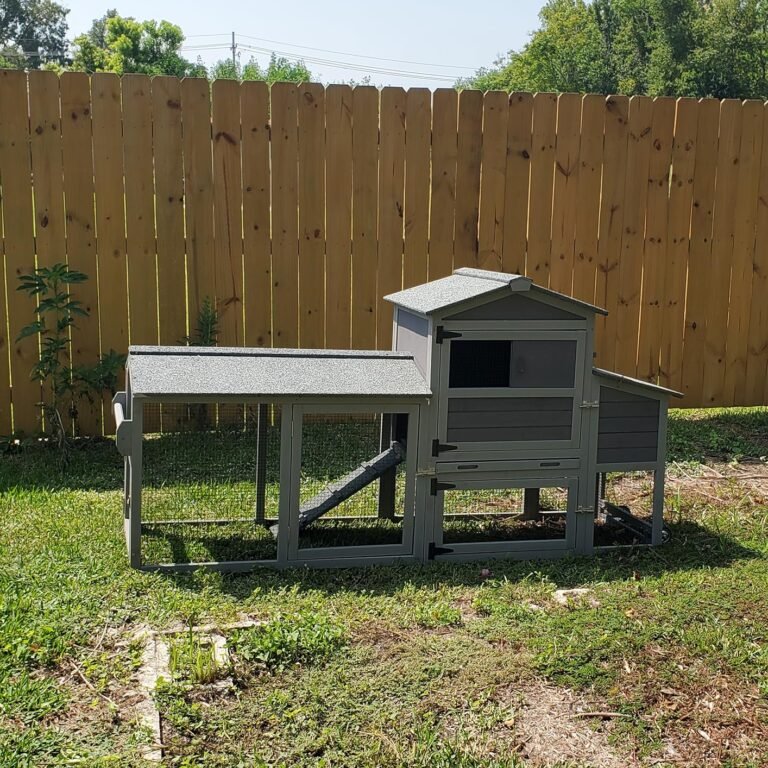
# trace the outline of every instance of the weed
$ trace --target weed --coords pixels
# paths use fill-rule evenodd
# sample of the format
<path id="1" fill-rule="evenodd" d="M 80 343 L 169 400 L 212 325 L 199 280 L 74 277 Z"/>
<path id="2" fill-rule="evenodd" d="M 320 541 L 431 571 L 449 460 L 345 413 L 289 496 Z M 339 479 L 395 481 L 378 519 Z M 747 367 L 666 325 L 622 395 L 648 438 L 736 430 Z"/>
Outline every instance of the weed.
<path id="1" fill-rule="evenodd" d="M 230 639 L 230 646 L 241 662 L 255 663 L 270 671 L 280 671 L 297 664 L 307 665 L 326 659 L 345 643 L 345 633 L 341 627 L 325 615 L 312 612 L 301 612 L 293 614 L 279 615 L 268 622 L 257 626 L 236 631 Z"/>

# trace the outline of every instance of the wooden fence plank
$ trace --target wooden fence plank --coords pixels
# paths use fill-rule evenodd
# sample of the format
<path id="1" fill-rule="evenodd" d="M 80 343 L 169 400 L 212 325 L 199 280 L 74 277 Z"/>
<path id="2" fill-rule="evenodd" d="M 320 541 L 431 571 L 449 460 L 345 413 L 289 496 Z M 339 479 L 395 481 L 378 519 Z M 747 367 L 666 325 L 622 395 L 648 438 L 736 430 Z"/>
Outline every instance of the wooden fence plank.
<path id="1" fill-rule="evenodd" d="M 406 94 L 406 132 L 404 246 L 403 284 L 406 288 L 426 282 L 428 275 L 429 231 L 429 207 L 431 172 L 431 92 L 422 88 L 410 88 Z"/>
<path id="2" fill-rule="evenodd" d="M 598 243 L 600 207 L 601 177 L 604 139 L 605 97 L 595 94 L 588 94 L 583 97 L 581 113 L 581 140 L 579 154 L 579 171 L 577 191 L 577 201 L 578 209 L 575 226 L 574 261 L 572 294 L 575 298 L 592 303 L 595 301 L 595 281 L 598 258 Z"/>
<path id="3" fill-rule="evenodd" d="M 548 288 L 551 259 L 551 238 L 553 183 L 556 138 L 557 96 L 552 93 L 536 93 L 533 98 L 533 125 L 530 186 L 528 218 L 528 247 L 526 265 L 526 274 L 539 284 Z"/>
<path id="4" fill-rule="evenodd" d="M 526 270 L 526 260 L 528 236 L 528 221 L 529 191 L 532 142 L 533 97 L 530 93 L 511 93 L 509 98 L 506 157 L 504 216 L 504 227 L 502 261 L 503 271 L 515 274 L 524 274 Z"/>
<path id="5" fill-rule="evenodd" d="M 38 267 L 47 267 L 66 261 L 65 226 L 61 131 L 59 104 L 59 79 L 56 73 L 32 69 L 28 74 L 30 127 L 30 143 L 33 184 L 36 262 Z M 43 382 L 43 400 L 49 403 L 52 398 L 52 389 L 49 382 Z M 60 413 L 66 431 L 71 431 L 71 420 L 67 413 Z"/>
<path id="6" fill-rule="evenodd" d="M 353 215 L 351 348 L 373 349 L 376 344 L 376 309 L 377 305 L 376 284 L 378 169 L 378 90 L 371 86 L 356 86 L 353 91 Z"/>
<path id="7" fill-rule="evenodd" d="M 756 215 L 755 246 L 753 258 L 753 266 L 746 376 L 746 385 L 744 395 L 744 403 L 748 405 L 768 404 L 768 300 L 768 249 L 757 245 L 768 242 L 768 115 L 764 114 L 763 123 L 763 148 L 760 165 L 760 182 L 758 190 L 758 202 Z M 764 105 L 764 113 L 768 105 Z"/>
<path id="8" fill-rule="evenodd" d="M 478 266 L 478 227 L 482 137 L 483 93 L 476 90 L 463 90 L 459 95 L 457 150 L 456 201 L 454 232 L 454 249 L 453 268 Z"/>
<path id="9" fill-rule="evenodd" d="M 94 214 L 94 187 L 92 145 L 90 77 L 85 73 L 64 72 L 60 79 L 62 126 L 62 147 L 67 249 L 67 261 L 70 267 L 86 274 L 89 280 L 77 285 L 77 296 L 90 316 L 80 319 L 72 330 L 72 361 L 74 365 L 92 365 L 99 359 L 99 311 L 97 273 L 96 237 Z M 92 403 L 85 399 L 77 404 L 78 414 L 77 425 L 82 435 L 100 435 L 102 431 L 102 417 L 101 400 Z"/>
<path id="10" fill-rule="evenodd" d="M 651 142 L 647 194 L 641 301 L 638 347 L 638 377 L 656 384 L 659 377 L 662 324 L 662 310 L 666 272 L 668 210 L 672 146 L 674 133 L 675 100 L 671 98 L 656 98 L 653 104 L 653 114 L 650 138 Z"/>
<path id="11" fill-rule="evenodd" d="M 213 202 L 212 141 L 210 83 L 204 78 L 185 78 L 181 83 L 183 139 L 187 282 L 190 332 L 195 330 L 196 322 L 205 299 L 215 300 L 215 280 Z"/>
<path id="12" fill-rule="evenodd" d="M 503 249 L 505 203 L 505 188 L 507 157 L 506 149 L 509 112 L 509 98 L 506 92 L 492 91 L 485 94 L 483 102 L 480 204 L 478 230 L 478 252 L 477 267 L 498 271 L 503 269 L 502 253 Z"/>
<path id="13" fill-rule="evenodd" d="M 241 145 L 240 124 L 240 85 L 234 80 L 215 80 L 212 86 L 213 181 L 214 187 L 214 236 L 216 304 L 219 316 L 219 346 L 240 345 L 243 341 L 242 287 L 243 283 L 242 248 L 242 196 L 240 150 Z"/>
<path id="14" fill-rule="evenodd" d="M 672 157 L 672 173 L 669 195 L 669 210 L 667 230 L 667 254 L 664 281 L 659 384 L 681 391 L 687 267 L 690 238 L 691 209 L 692 205 L 698 122 L 698 100 L 690 98 L 682 98 L 677 100 Z"/>
<path id="15" fill-rule="evenodd" d="M 577 195 L 580 171 L 579 150 L 580 152 L 581 94 L 563 93 L 558 98 L 551 236 L 550 278 L 549 283 L 552 289 L 571 296 L 573 280 L 575 233 L 578 205 Z"/>
<path id="16" fill-rule="evenodd" d="M 458 96 L 455 89 L 437 89 L 433 95 L 432 138 L 432 164 L 429 257 L 429 279 L 434 280 L 450 274 L 453 267 L 454 216 L 456 201 L 456 187 Z"/>
<path id="17" fill-rule="evenodd" d="M 270 214 L 270 155 L 269 88 L 265 82 L 242 82 L 241 89 L 243 217 L 244 269 L 244 307 L 245 323 L 244 336 L 246 346 L 271 346 L 271 263 Z"/>
<path id="18" fill-rule="evenodd" d="M 351 341 L 351 286 L 352 180 L 352 89 L 346 85 L 330 85 L 326 92 L 326 200 L 331 202 L 326 211 L 326 343 L 329 349 L 349 349 Z M 422 257 L 426 265 L 425 253 Z"/>
<path id="19" fill-rule="evenodd" d="M 744 102 L 741 107 L 742 125 L 735 204 L 735 217 L 728 320 L 726 339 L 726 353 L 722 401 L 736 405 L 746 404 L 747 383 L 746 379 L 755 245 L 755 233 L 761 165 L 763 150 L 763 123 L 764 109 L 762 101 L 750 100 Z"/>
<path id="20" fill-rule="evenodd" d="M 8 311 L 6 296 L 6 289 L 4 233 L 2 219 L 2 204 L 0 199 L 0 436 L 7 436 L 12 434 L 13 426 L 11 400 L 11 377 L 9 357 L 9 347 L 7 329 Z M 0 177 L 0 189 L 2 189 L 2 177 Z"/>
<path id="21" fill-rule="evenodd" d="M 298 89 L 298 168 L 299 210 L 299 343 L 305 348 L 323 348 L 325 339 L 325 299 L 324 295 L 325 243 L 325 113 L 324 87 L 319 84 L 301 84 Z"/>
<path id="22" fill-rule="evenodd" d="M 124 163 L 130 330 L 131 344 L 159 344 L 158 326 L 157 274 L 155 230 L 155 196 L 153 172 L 153 153 L 152 86 L 148 75 L 124 75 L 122 82 Z M 165 339 L 169 343 L 177 343 L 178 339 Z"/>
<path id="23" fill-rule="evenodd" d="M 297 152 L 298 148 L 297 109 L 297 92 L 295 84 L 275 83 L 271 89 L 272 214 L 273 345 L 279 347 L 295 347 L 298 343 L 298 225 Z"/>
<path id="24" fill-rule="evenodd" d="M 716 100 L 700 100 L 697 131 L 697 142 L 691 222 L 691 238 L 688 263 L 688 278 L 682 377 L 684 398 L 683 403 L 686 407 L 701 406 L 703 399 L 703 371 L 706 348 L 707 290 L 711 275 L 710 270 L 715 187 L 717 164 L 720 103 Z"/>
<path id="25" fill-rule="evenodd" d="M 615 321 L 615 365 L 619 372 L 634 376 L 636 372 L 641 293 L 643 239 L 647 196 L 653 99 L 636 96 L 630 100 L 629 117 L 629 131 L 622 241 L 619 268 L 619 293 Z"/>
<path id="26" fill-rule="evenodd" d="M 707 306 L 706 351 L 703 378 L 703 404 L 708 405 L 723 402 L 727 330 L 731 259 L 733 255 L 735 220 L 734 202 L 736 198 L 739 178 L 738 160 L 741 141 L 742 113 L 740 100 L 728 99 L 722 102 L 720 109 L 720 135 L 718 149 L 711 259 L 708 271 Z"/>
<path id="27" fill-rule="evenodd" d="M 613 370 L 615 359 L 615 331 L 617 319 L 619 273 L 624 205 L 624 189 L 626 181 L 629 128 L 629 99 L 625 96 L 610 96 L 605 99 L 604 141 L 598 250 L 598 264 L 595 283 L 595 302 L 609 312 L 608 316 L 598 318 L 596 323 L 597 337 L 597 362 L 603 367 Z"/>
<path id="28" fill-rule="evenodd" d="M 159 336 L 161 344 L 180 344 L 187 331 L 184 220 L 184 184 L 180 84 L 177 78 L 155 76 L 151 85 L 154 134 L 155 196 L 157 243 L 157 260 L 159 319 Z"/>
<path id="29" fill-rule="evenodd" d="M 378 304 L 377 309 L 377 348 L 390 350 L 392 341 L 392 305 L 382 297 L 402 289 L 404 234 L 405 132 L 405 91 L 400 88 L 382 88 L 380 102 L 379 205 L 377 287 Z"/>
<path id="30" fill-rule="evenodd" d="M 32 198 L 30 186 L 31 175 L 30 146 L 26 74 L 22 71 L 0 70 L 0 103 L 4 106 L 0 111 L 0 177 L 3 183 L 2 196 L 6 269 L 12 397 L 15 430 L 30 433 L 40 430 L 40 411 L 41 389 L 39 384 L 30 380 L 31 371 L 38 358 L 37 338 L 31 336 L 19 341 L 18 336 L 22 328 L 34 320 L 35 301 L 17 290 L 20 276 L 31 272 L 35 266 L 35 252 Z"/>
<path id="31" fill-rule="evenodd" d="M 91 77 L 93 148 L 98 268 L 98 284 L 100 313 L 101 351 L 106 354 L 111 350 L 125 354 L 128 344 L 128 308 L 123 177 L 122 121 L 119 76 L 109 73 L 96 73 Z M 105 417 L 105 431 L 110 432 L 114 429 L 109 395 L 105 395 L 103 402 Z"/>

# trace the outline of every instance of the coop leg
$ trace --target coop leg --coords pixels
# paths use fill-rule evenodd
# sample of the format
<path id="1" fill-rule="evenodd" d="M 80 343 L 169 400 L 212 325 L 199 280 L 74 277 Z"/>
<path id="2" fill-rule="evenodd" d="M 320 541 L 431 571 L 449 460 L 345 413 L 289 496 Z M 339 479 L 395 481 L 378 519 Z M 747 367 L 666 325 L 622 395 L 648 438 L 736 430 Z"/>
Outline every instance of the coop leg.
<path id="1" fill-rule="evenodd" d="M 386 519 L 393 519 L 395 514 L 395 497 L 397 468 L 394 467 L 381 475 L 379 482 L 378 513 L 379 518 Z M 380 448 L 381 451 L 387 450 L 390 446 L 392 440 L 393 414 L 382 414 L 381 425 Z"/>
<path id="2" fill-rule="evenodd" d="M 540 507 L 540 488 L 524 488 L 523 510 L 522 519 L 525 520 L 535 520 L 539 519 Z"/>
<path id="3" fill-rule="evenodd" d="M 256 468 L 256 491 L 255 522 L 262 525 L 265 521 L 267 443 L 267 432 L 268 408 L 266 404 L 259 404 L 258 408 L 257 423 Z"/>

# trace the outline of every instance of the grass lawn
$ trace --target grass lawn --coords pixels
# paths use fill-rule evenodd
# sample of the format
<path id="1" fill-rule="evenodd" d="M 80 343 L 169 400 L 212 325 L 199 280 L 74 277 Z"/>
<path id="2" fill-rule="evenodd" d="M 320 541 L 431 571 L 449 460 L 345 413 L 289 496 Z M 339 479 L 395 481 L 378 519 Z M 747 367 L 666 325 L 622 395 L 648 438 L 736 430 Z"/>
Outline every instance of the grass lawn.
<path id="1" fill-rule="evenodd" d="M 588 559 L 323 571 L 268 571 L 232 576 L 201 572 L 188 575 L 145 574 L 127 569 L 122 527 L 122 462 L 110 440 L 78 445 L 65 473 L 47 448 L 27 448 L 0 458 L 0 766 L 146 766 L 140 754 L 151 736 L 138 725 L 140 630 L 212 623 L 223 627 L 248 619 L 266 622 L 255 627 L 226 629 L 231 665 L 217 668 L 208 650 L 189 634 L 169 635 L 171 676 L 157 689 L 166 766 L 293 766 L 513 768 L 524 766 L 740 766 L 757 768 L 768 764 L 768 408 L 723 411 L 672 412 L 666 512 L 671 536 L 665 547 Z M 554 591 L 577 586 L 591 590 L 562 606 Z"/>

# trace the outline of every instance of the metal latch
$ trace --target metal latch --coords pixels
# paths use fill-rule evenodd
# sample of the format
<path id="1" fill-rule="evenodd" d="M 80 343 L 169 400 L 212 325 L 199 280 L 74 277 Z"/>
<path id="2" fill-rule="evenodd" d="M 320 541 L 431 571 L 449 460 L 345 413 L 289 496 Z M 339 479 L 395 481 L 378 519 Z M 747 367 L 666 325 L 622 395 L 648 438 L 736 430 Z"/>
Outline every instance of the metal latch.
<path id="1" fill-rule="evenodd" d="M 435 340 L 437 344 L 442 344 L 445 339 L 459 338 L 462 334 L 459 332 L 450 331 L 446 331 L 442 325 L 436 327 L 435 332 Z"/>
<path id="2" fill-rule="evenodd" d="M 434 542 L 430 542 L 428 548 L 428 560 L 434 560 L 435 556 L 440 555 L 453 553 L 455 551 L 453 549 L 445 547 L 438 547 Z"/>
<path id="3" fill-rule="evenodd" d="M 585 401 L 580 404 L 580 408 L 585 409 L 599 408 L 599 401 Z"/>
<path id="4" fill-rule="evenodd" d="M 448 451 L 457 450 L 458 446 L 449 444 L 444 444 L 440 443 L 439 439 L 435 438 L 432 442 L 432 456 L 437 457 L 441 452 Z"/>
<path id="5" fill-rule="evenodd" d="M 443 482 L 439 482 L 436 477 L 432 477 L 430 483 L 430 495 L 435 496 L 438 491 L 448 490 L 456 488 L 455 484 Z"/>
<path id="6" fill-rule="evenodd" d="M 580 514 L 594 514 L 594 507 L 582 505 L 577 507 L 576 512 Z"/>

